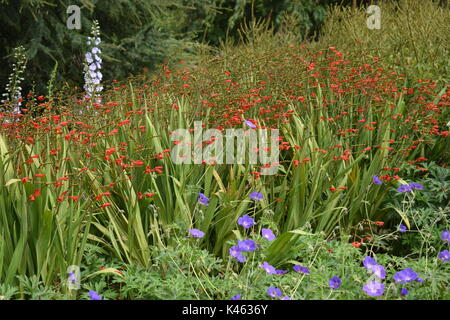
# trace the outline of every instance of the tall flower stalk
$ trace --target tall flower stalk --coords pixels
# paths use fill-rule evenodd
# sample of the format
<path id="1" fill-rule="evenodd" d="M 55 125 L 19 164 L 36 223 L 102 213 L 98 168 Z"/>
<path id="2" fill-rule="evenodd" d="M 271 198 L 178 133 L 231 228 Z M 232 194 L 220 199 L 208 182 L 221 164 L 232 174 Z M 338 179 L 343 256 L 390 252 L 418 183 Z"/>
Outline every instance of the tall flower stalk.
<path id="1" fill-rule="evenodd" d="M 97 20 L 94 20 L 91 31 L 91 37 L 88 37 L 87 44 L 89 48 L 87 53 L 85 54 L 84 77 L 85 83 L 84 88 L 86 92 L 86 97 L 92 99 L 92 101 L 96 103 L 100 103 L 100 98 L 99 93 L 103 90 L 103 86 L 101 85 L 102 75 L 101 71 L 102 64 L 102 60 L 100 56 L 101 51 L 98 47 L 101 42 L 100 35 L 100 30 L 99 25 Z"/>
<path id="2" fill-rule="evenodd" d="M 21 111 L 20 107 L 21 105 L 21 97 L 22 99 L 21 91 L 22 89 L 20 85 L 24 79 L 23 74 L 25 70 L 27 61 L 25 54 L 25 49 L 22 45 L 14 49 L 14 61 L 12 71 L 8 79 L 8 83 L 6 87 L 6 92 L 2 94 L 5 99 L 1 103 L 6 103 L 13 107 L 12 114 L 19 114 Z"/>

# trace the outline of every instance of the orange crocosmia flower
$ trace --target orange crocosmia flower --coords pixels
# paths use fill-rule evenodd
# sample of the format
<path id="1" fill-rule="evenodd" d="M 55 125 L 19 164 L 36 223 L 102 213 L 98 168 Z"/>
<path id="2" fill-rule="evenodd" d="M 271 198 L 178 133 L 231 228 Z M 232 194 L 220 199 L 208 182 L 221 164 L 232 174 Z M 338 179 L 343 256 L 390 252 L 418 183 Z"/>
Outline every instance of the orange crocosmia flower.
<path id="1" fill-rule="evenodd" d="M 352 242 L 352 246 L 356 248 L 359 248 L 361 245 L 361 243 L 359 242 L 354 241 L 356 242 Z"/>
<path id="2" fill-rule="evenodd" d="M 118 129 L 113 129 L 109 134 L 110 136 L 114 135 L 118 133 Z"/>
<path id="3" fill-rule="evenodd" d="M 118 126 L 123 126 L 131 122 L 131 120 L 127 119 L 125 120 L 124 120 L 118 123 Z"/>

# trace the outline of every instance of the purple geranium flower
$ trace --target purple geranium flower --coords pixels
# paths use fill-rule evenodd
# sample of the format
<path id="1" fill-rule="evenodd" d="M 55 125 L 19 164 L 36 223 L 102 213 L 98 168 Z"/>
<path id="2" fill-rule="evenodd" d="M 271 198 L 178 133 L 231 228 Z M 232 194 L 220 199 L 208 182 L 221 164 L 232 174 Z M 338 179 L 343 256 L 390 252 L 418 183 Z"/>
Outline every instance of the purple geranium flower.
<path id="1" fill-rule="evenodd" d="M 280 297 L 282 294 L 280 289 L 275 287 L 269 287 L 267 290 L 267 294 L 271 297 L 273 298 Z"/>
<path id="2" fill-rule="evenodd" d="M 402 296 L 406 296 L 408 294 L 408 290 L 406 288 L 402 288 L 400 292 L 401 297 Z"/>
<path id="3" fill-rule="evenodd" d="M 379 296 L 383 294 L 385 286 L 381 283 L 376 281 L 373 281 L 367 284 L 368 285 L 363 286 L 363 290 L 370 296 Z"/>
<path id="4" fill-rule="evenodd" d="M 271 229 L 268 229 L 262 228 L 261 232 L 263 237 L 267 239 L 268 241 L 272 241 L 277 238 L 276 237 Z"/>
<path id="5" fill-rule="evenodd" d="M 190 228 L 189 233 L 195 237 L 200 238 L 201 238 L 206 234 L 200 230 L 196 229 L 191 229 Z"/>
<path id="6" fill-rule="evenodd" d="M 267 262 L 265 261 L 263 264 L 259 265 L 262 269 L 263 269 L 269 274 L 276 274 L 276 269 Z"/>
<path id="7" fill-rule="evenodd" d="M 378 185 L 381 185 L 382 183 L 382 181 L 377 177 L 379 176 L 375 175 L 373 177 L 373 182 Z"/>
<path id="8" fill-rule="evenodd" d="M 406 184 L 404 184 L 397 188 L 397 192 L 398 191 L 402 193 L 406 193 L 404 192 L 408 193 L 412 192 L 412 187 L 410 185 Z"/>
<path id="9" fill-rule="evenodd" d="M 252 240 L 244 240 L 242 241 L 238 241 L 238 247 L 240 251 L 252 251 L 256 250 L 257 246 L 255 242 Z"/>
<path id="10" fill-rule="evenodd" d="M 240 300 L 241 299 L 241 295 L 239 294 L 238 294 L 234 296 L 230 299 L 233 300 Z"/>
<path id="11" fill-rule="evenodd" d="M 256 128 L 256 125 L 251 122 L 252 121 L 246 120 L 244 121 L 246 125 L 247 124 L 250 128 Z"/>
<path id="12" fill-rule="evenodd" d="M 290 300 L 292 299 L 288 296 L 285 296 L 280 299 L 282 300 Z"/>
<path id="13" fill-rule="evenodd" d="M 420 190 L 424 190 L 424 186 L 420 184 L 416 183 L 410 183 L 409 186 L 414 189 Z"/>
<path id="14" fill-rule="evenodd" d="M 230 255 L 235 258 L 240 262 L 242 263 L 246 261 L 246 258 L 242 253 L 239 247 L 237 246 L 232 246 L 229 251 Z"/>
<path id="15" fill-rule="evenodd" d="M 257 201 L 263 200 L 263 196 L 262 194 L 255 191 L 253 191 L 249 196 L 252 200 Z"/>
<path id="16" fill-rule="evenodd" d="M 446 262 L 450 261 L 450 254 L 449 250 L 445 250 L 443 251 L 438 254 L 438 258 L 443 262 Z"/>
<path id="17" fill-rule="evenodd" d="M 199 203 L 205 206 L 208 206 L 209 202 L 210 199 L 205 196 L 204 194 L 199 192 L 199 196 L 197 200 L 198 202 Z"/>
<path id="18" fill-rule="evenodd" d="M 368 270 L 372 270 L 373 266 L 377 265 L 376 261 L 371 257 L 370 256 L 366 256 L 364 260 L 363 259 L 363 264 L 366 269 Z"/>
<path id="19" fill-rule="evenodd" d="M 450 243 L 450 232 L 448 230 L 444 230 L 441 235 L 441 239 L 445 242 Z"/>
<path id="20" fill-rule="evenodd" d="M 238 219 L 238 224 L 244 227 L 245 228 L 250 228 L 254 223 L 254 219 L 252 218 L 248 215 L 244 215 Z"/>
<path id="21" fill-rule="evenodd" d="M 383 266 L 378 264 L 377 264 L 373 266 L 371 270 L 378 278 L 383 279 L 385 278 L 386 274 L 386 272 Z"/>
<path id="22" fill-rule="evenodd" d="M 399 232 L 403 233 L 407 231 L 407 227 L 401 223 L 399 227 Z"/>
<path id="23" fill-rule="evenodd" d="M 418 278 L 418 274 L 411 269 L 412 268 L 409 268 L 405 269 L 396 273 L 393 277 L 393 278 L 395 281 L 396 282 L 402 284 L 410 282 L 415 280 Z"/>
<path id="24" fill-rule="evenodd" d="M 93 291 L 89 291 L 89 294 L 90 300 L 102 300 L 102 298 L 97 292 Z"/>
<path id="25" fill-rule="evenodd" d="M 340 288 L 341 284 L 341 279 L 337 276 L 333 276 L 335 277 L 330 278 L 328 282 L 331 289 L 335 290 Z"/>
<path id="26" fill-rule="evenodd" d="M 281 275 L 282 275 L 287 273 L 287 270 L 285 270 L 277 269 L 276 272 L 276 274 Z"/>
<path id="27" fill-rule="evenodd" d="M 310 271 L 308 267 L 304 267 L 300 265 L 295 265 L 294 267 L 293 265 L 293 270 L 300 273 L 306 274 L 310 274 Z"/>

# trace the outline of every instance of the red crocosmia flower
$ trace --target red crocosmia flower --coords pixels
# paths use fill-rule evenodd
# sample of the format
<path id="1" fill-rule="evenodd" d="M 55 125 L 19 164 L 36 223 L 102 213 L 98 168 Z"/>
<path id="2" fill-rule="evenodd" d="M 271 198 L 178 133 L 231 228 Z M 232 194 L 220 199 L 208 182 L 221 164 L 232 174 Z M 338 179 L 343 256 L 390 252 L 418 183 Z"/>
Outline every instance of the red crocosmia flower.
<path id="1" fill-rule="evenodd" d="M 111 136 L 112 136 L 118 133 L 118 129 L 114 129 L 108 134 Z"/>
<path id="2" fill-rule="evenodd" d="M 106 149 L 105 154 L 108 155 L 106 156 L 111 155 L 115 152 L 116 152 L 116 148 L 108 148 L 110 149 Z"/>
<path id="3" fill-rule="evenodd" d="M 41 95 L 42 96 L 38 96 L 37 98 L 40 102 L 41 101 L 45 100 L 45 97 Z"/>
<path id="4" fill-rule="evenodd" d="M 299 160 L 294 160 L 293 163 L 294 163 L 294 167 L 298 167 L 299 163 Z"/>
<path id="5" fill-rule="evenodd" d="M 31 179 L 32 178 L 26 177 L 25 177 L 21 179 L 22 183 L 26 183 L 27 181 Z"/>
<path id="6" fill-rule="evenodd" d="M 380 221 L 375 221 L 377 222 L 373 222 L 379 226 L 384 226 L 384 222 Z"/>
<path id="7" fill-rule="evenodd" d="M 111 203 L 107 202 L 109 203 L 106 203 L 102 205 L 101 204 L 101 208 L 105 208 L 111 206 Z"/>
<path id="8" fill-rule="evenodd" d="M 146 197 L 151 197 L 155 195 L 157 193 L 145 193 Z"/>
<path id="9" fill-rule="evenodd" d="M 133 165 L 137 166 L 141 166 L 145 163 L 144 162 L 140 160 L 137 160 L 133 162 Z"/>
<path id="10" fill-rule="evenodd" d="M 332 192 L 335 192 L 337 189 L 333 187 L 332 187 L 328 189 Z"/>
<path id="11" fill-rule="evenodd" d="M 64 201 L 65 198 L 62 196 L 61 196 L 56 199 L 60 202 Z"/>
<path id="12" fill-rule="evenodd" d="M 367 147 L 363 150 L 366 151 L 370 151 L 371 149 L 371 147 Z"/>
<path id="13" fill-rule="evenodd" d="M 253 173 L 255 180 L 256 178 L 256 180 L 260 178 L 261 173 L 259 172 L 251 172 L 252 175 Z"/>
<path id="14" fill-rule="evenodd" d="M 339 187 L 339 189 L 344 190 L 348 189 L 347 188 L 347 187 L 342 186 L 344 187 Z"/>
<path id="15" fill-rule="evenodd" d="M 162 166 L 158 166 L 154 168 L 153 171 L 155 171 L 160 174 L 164 173 L 162 171 L 163 167 Z"/>
<path id="16" fill-rule="evenodd" d="M 68 198 L 74 201 L 76 201 L 80 198 L 77 196 L 69 196 Z"/>
<path id="17" fill-rule="evenodd" d="M 41 191 L 40 189 L 36 189 L 33 194 L 30 195 L 29 198 L 31 201 L 35 201 L 36 198 L 40 195 Z"/>

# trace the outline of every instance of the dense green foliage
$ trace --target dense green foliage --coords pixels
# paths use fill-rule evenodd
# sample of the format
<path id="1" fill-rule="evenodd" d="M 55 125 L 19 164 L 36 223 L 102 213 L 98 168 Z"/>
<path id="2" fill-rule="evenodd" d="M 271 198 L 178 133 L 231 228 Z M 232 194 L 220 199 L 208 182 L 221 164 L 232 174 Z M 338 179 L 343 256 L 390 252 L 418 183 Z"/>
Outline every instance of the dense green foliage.
<path id="1" fill-rule="evenodd" d="M 35 1 L 17 0 L 1 0 L 0 5 L 0 15 L 2 23 L 0 42 L 0 58 L 4 67 L 0 72 L 0 89 L 4 88 L 10 69 L 6 67 L 11 60 L 11 53 L 13 48 L 23 44 L 27 50 L 28 64 L 25 89 L 27 93 L 34 82 L 42 95 L 46 93 L 43 84 L 47 82 L 54 65 L 58 62 L 57 82 L 81 86 L 82 82 L 81 72 L 84 54 L 86 48 L 84 39 L 89 34 L 92 19 L 97 19 L 100 23 L 103 41 L 104 58 L 106 63 L 105 80 L 122 79 L 128 75 L 141 73 L 143 68 L 153 68 L 165 59 L 188 58 L 193 53 L 192 49 L 200 42 L 217 45 L 226 39 L 239 39 L 238 27 L 246 20 L 253 17 L 270 19 L 278 29 L 282 26 L 284 14 L 292 14 L 296 23 L 297 33 L 305 38 L 317 31 L 325 17 L 326 5 L 339 2 L 335 1 L 247 0 L 172 0 L 168 1 L 152 0 L 125 1 L 93 0 L 76 1 L 68 0 Z M 81 30 L 67 28 L 66 21 L 69 16 L 66 12 L 67 6 L 76 4 L 81 8 Z"/>
<path id="2" fill-rule="evenodd" d="M 87 290 L 97 291 L 106 299 L 228 299 L 236 293 L 247 299 L 268 299 L 267 288 L 274 285 L 294 299 L 360 299 L 369 297 L 362 287 L 375 276 L 360 264 L 365 256 L 375 257 L 388 274 L 378 279 L 386 286 L 381 299 L 448 299 L 449 260 L 443 253 L 448 249 L 450 169 L 449 106 L 450 101 L 449 72 L 445 60 L 449 49 L 435 42 L 445 41 L 445 28 L 426 38 L 428 28 L 443 24 L 448 13 L 429 1 L 421 4 L 436 19 L 431 23 L 424 14 L 411 25 L 412 36 L 396 47 L 396 42 L 381 34 L 365 30 L 364 9 L 332 8 L 319 41 L 299 43 L 301 29 L 312 33 L 322 18 L 323 2 L 286 2 L 216 1 L 215 6 L 236 6 L 226 19 L 207 2 L 167 4 L 162 11 L 160 2 L 135 1 L 122 21 L 125 2 L 116 1 L 107 12 L 115 12 L 109 25 L 106 11 L 98 11 L 84 0 L 83 28 L 90 27 L 89 20 L 95 16 L 103 25 L 102 48 L 107 77 L 101 100 L 87 100 L 78 88 L 55 88 L 59 82 L 82 82 L 86 31 L 68 31 L 62 18 L 52 25 L 47 21 L 31 32 L 42 32 L 43 43 L 52 43 L 57 47 L 65 32 L 76 53 L 30 48 L 29 72 L 34 72 L 37 89 L 42 86 L 48 95 L 29 94 L 23 104 L 24 114 L 0 113 L 0 299 L 47 299 L 88 298 Z M 280 129 L 278 168 L 275 175 L 262 175 L 262 163 L 176 163 L 170 154 L 177 147 L 193 145 L 183 136 L 173 137 L 175 129 L 192 129 L 195 121 L 201 121 L 218 135 L 227 128 L 253 130 L 272 128 Z M 393 38 L 406 36 L 396 20 L 412 23 L 406 0 L 384 7 Z M 413 268 L 421 280 L 407 282 L 409 293 L 405 298 L 392 275 L 406 268 Z M 243 252 L 247 260 L 238 262 L 229 251 L 242 240 L 253 241 L 259 246 Z M 81 266 L 81 291 L 67 287 L 68 266 Z M 32 1 L 32 9 L 50 19 L 62 6 Z M 118 81 L 107 81 L 129 75 L 169 57 L 174 58 L 151 72 Z M 218 47 L 196 44 L 205 25 L 203 41 L 217 44 L 224 38 L 218 25 L 224 24 L 232 36 Z M 264 261 L 287 274 L 268 274 L 260 266 Z M 331 290 L 327 280 L 339 275 L 343 286 Z M 256 224 L 246 228 L 238 221 L 246 213 Z M 393 46 L 384 47 L 367 41 L 373 35 Z M 250 15 L 272 17 L 263 21 L 254 19 L 237 28 Z M 294 272 L 292 267 L 299 264 L 310 269 L 310 273 Z M 267 239 L 261 230 L 270 228 L 277 239 Z M 299 17 L 307 17 L 315 11 L 317 16 L 297 25 Z M 433 49 L 422 55 L 413 52 L 434 44 Z M 203 138 L 203 145 L 214 145 L 215 138 Z M 11 8 L 23 2 L 2 1 Z M 149 44 L 157 33 L 160 43 Z M 198 199 L 201 194 L 209 199 L 206 204 Z M 195 237 L 193 228 L 204 234 Z M 66 62 L 76 56 L 78 63 Z M 350 21 L 337 23 L 343 16 Z M 142 37 L 133 39 L 132 31 Z M 150 10 L 157 18 L 147 17 Z M 198 13 L 195 20 L 188 12 Z M 401 189 L 410 184 L 410 192 Z M 353 36 L 339 36 L 344 31 Z M 125 28 L 126 21 L 135 27 Z"/>

